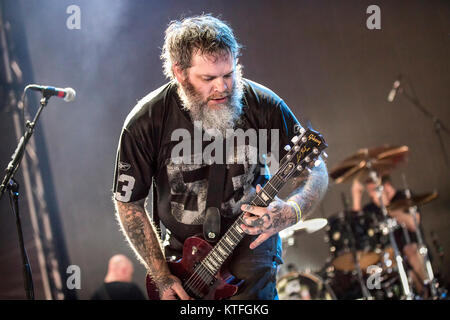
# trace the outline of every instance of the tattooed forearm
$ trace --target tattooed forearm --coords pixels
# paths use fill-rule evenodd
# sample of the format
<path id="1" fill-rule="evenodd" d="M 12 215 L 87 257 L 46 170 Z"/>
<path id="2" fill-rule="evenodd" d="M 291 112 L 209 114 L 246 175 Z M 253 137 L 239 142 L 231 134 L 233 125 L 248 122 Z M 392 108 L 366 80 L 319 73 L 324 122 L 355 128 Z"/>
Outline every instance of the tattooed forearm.
<path id="1" fill-rule="evenodd" d="M 269 206 L 273 208 L 271 211 L 273 213 L 273 217 L 272 226 L 275 230 L 280 231 L 289 226 L 293 225 L 296 221 L 296 217 L 294 209 L 290 206 L 284 206 L 282 202 L 280 201 L 275 201 Z"/>
<path id="2" fill-rule="evenodd" d="M 306 170 L 298 177 L 294 179 L 294 184 L 296 188 L 288 200 L 294 201 L 300 206 L 302 213 L 302 218 L 305 218 L 319 203 L 325 194 L 328 186 L 328 173 L 324 161 L 322 160 L 319 166 L 313 168 L 309 174 Z"/>
<path id="3" fill-rule="evenodd" d="M 120 222 L 121 228 L 128 241 L 138 257 L 145 266 L 152 277 L 156 279 L 165 277 L 169 272 L 163 253 L 160 240 L 154 227 L 147 215 L 144 208 L 144 200 L 131 203 L 124 203 L 119 201 L 115 201 L 117 215 Z"/>

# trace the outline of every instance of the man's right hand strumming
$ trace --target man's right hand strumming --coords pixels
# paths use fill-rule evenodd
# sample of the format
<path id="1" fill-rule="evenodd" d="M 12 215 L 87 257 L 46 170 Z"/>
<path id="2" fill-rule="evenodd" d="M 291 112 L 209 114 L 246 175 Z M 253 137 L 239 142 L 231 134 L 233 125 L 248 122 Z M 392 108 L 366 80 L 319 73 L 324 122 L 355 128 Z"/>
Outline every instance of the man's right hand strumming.
<path id="1" fill-rule="evenodd" d="M 116 209 L 116 213 L 120 222 L 121 228 L 132 248 L 140 259 L 142 263 L 146 266 L 149 273 L 158 288 L 161 300 L 179 298 L 183 300 L 190 299 L 182 286 L 181 281 L 170 273 L 167 263 L 165 259 L 159 238 L 155 228 L 149 218 L 145 210 L 145 199 L 134 202 L 123 202 L 115 200 Z"/>

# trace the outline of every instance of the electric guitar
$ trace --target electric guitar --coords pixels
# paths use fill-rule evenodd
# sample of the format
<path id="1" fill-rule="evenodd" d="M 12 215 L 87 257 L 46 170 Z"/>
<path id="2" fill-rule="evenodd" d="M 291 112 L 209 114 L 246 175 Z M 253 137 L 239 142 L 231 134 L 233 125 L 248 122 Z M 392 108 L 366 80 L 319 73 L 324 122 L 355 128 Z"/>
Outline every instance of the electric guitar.
<path id="1" fill-rule="evenodd" d="M 183 245 L 182 258 L 177 261 L 167 262 L 171 273 L 180 279 L 186 292 L 192 297 L 196 299 L 215 300 L 226 299 L 236 294 L 240 282 L 226 270 L 222 266 L 227 259 L 246 234 L 240 227 L 243 222 L 243 212 L 240 215 L 219 241 L 213 246 L 205 240 L 196 236 L 187 238 Z M 308 170 L 312 166 L 317 165 L 318 157 L 327 146 L 321 134 L 310 129 L 301 128 L 299 134 L 292 138 L 292 147 L 288 145 L 284 147 L 287 153 L 280 162 L 280 166 L 278 170 L 265 185 L 255 196 L 251 202 L 253 206 L 267 207 L 273 200 L 279 191 L 294 173 Z M 146 275 L 146 282 L 148 297 L 152 300 L 159 300 L 159 292 L 150 275 Z"/>

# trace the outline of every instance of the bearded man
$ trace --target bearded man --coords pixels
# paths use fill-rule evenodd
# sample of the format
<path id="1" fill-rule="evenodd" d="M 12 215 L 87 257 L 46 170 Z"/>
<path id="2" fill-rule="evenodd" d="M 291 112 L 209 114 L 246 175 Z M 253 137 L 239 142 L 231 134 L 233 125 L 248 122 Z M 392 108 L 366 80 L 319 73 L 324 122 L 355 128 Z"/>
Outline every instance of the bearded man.
<path id="1" fill-rule="evenodd" d="M 180 162 L 179 153 L 173 151 L 179 142 L 174 136 L 174 132 L 188 132 L 195 147 L 196 132 L 217 132 L 225 138 L 236 130 L 269 130 L 266 140 L 253 144 L 236 146 L 229 158 L 227 152 L 224 182 L 219 186 L 221 198 L 220 211 L 221 237 L 231 223 L 244 211 L 242 230 L 247 234 L 235 249 L 227 262 L 230 273 L 243 281 L 233 299 L 277 299 L 276 280 L 277 267 L 281 262 L 281 241 L 278 232 L 300 221 L 320 201 L 327 187 L 328 175 L 323 161 L 309 172 L 305 171 L 295 182 L 292 194 L 285 200 L 277 198 L 266 207 L 246 205 L 268 179 L 263 169 L 267 166 L 260 154 L 262 144 L 276 156 L 273 161 L 281 159 L 286 152 L 282 147 L 288 144 L 301 126 L 284 101 L 269 89 L 242 77 L 242 69 L 238 61 L 241 46 L 237 42 L 230 27 L 222 21 L 208 14 L 171 22 L 165 32 L 165 41 L 161 55 L 164 65 L 164 72 L 171 81 L 149 94 L 138 102 L 125 121 L 118 148 L 113 191 L 117 216 L 124 234 L 158 289 L 160 299 L 193 299 L 179 280 L 170 270 L 167 263 L 169 256 L 180 257 L 183 242 L 189 237 L 202 233 L 209 187 L 208 182 L 214 175 L 212 164 L 202 160 L 206 146 L 202 139 L 200 150 L 193 148 L 191 153 L 185 151 Z M 145 201 L 153 185 L 153 212 L 145 212 Z M 162 224 L 167 232 L 163 247 L 157 223 Z M 257 154 L 258 162 L 252 161 Z"/>

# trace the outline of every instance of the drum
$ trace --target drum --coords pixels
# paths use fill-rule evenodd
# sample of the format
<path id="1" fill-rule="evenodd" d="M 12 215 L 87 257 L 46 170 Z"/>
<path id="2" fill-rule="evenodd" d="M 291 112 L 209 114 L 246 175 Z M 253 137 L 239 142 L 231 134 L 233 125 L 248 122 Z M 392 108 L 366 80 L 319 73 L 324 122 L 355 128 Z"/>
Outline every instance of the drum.
<path id="1" fill-rule="evenodd" d="M 350 272 L 335 270 L 329 273 L 325 276 L 329 283 L 335 295 L 338 300 L 356 300 L 362 298 L 361 286 L 357 277 L 356 272 Z"/>
<path id="2" fill-rule="evenodd" d="M 397 267 L 392 267 L 386 268 L 381 261 L 377 266 L 371 266 L 371 270 L 365 275 L 364 279 L 367 286 L 373 299 L 378 300 L 398 300 L 402 299 L 402 295 L 403 291 L 400 278 Z M 386 252 L 386 256 L 390 255 Z"/>
<path id="3" fill-rule="evenodd" d="M 400 300 L 402 296 L 402 289 L 400 279 L 396 268 L 382 269 L 382 263 L 379 262 L 377 265 L 372 265 L 368 271 L 373 271 L 363 274 L 362 281 L 368 290 L 373 300 Z M 357 300 L 364 299 L 361 284 L 355 271 L 351 272 L 347 272 L 338 270 L 334 270 L 333 272 L 329 272 L 325 277 L 330 285 L 332 291 L 335 295 L 336 299 L 341 300 Z M 379 275 L 374 275 L 376 271 Z"/>
<path id="4" fill-rule="evenodd" d="M 333 300 L 334 294 L 329 286 L 326 286 L 322 279 L 317 275 L 310 272 L 291 272 L 281 277 L 277 283 L 277 288 L 280 301 L 281 300 Z"/>
<path id="5" fill-rule="evenodd" d="M 329 242 L 330 252 L 332 256 L 332 265 L 337 269 L 343 271 L 350 271 L 355 270 L 355 263 L 352 251 L 352 245 L 356 250 L 356 255 L 359 260 L 361 269 L 365 270 L 368 266 L 376 264 L 380 259 L 381 250 L 383 246 L 380 242 L 380 232 L 378 227 L 379 223 L 374 214 L 368 213 L 349 211 L 351 212 L 342 212 L 332 216 L 328 219 L 327 236 L 325 240 Z"/>

